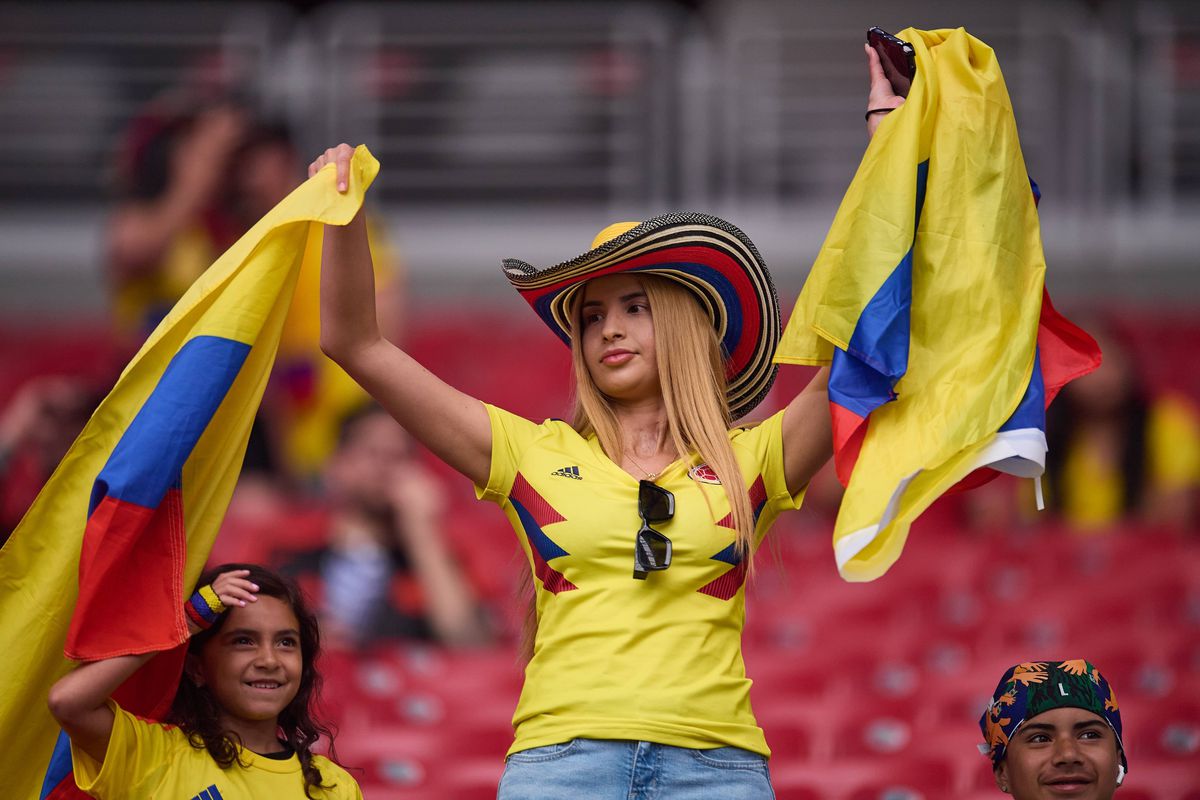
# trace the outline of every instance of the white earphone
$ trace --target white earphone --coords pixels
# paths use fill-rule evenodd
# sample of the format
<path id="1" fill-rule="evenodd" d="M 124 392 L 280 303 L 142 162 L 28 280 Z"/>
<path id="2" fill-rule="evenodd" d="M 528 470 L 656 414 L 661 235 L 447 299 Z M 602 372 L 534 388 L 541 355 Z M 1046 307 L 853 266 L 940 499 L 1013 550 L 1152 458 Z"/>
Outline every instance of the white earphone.
<path id="1" fill-rule="evenodd" d="M 1126 772 L 1124 765 L 1118 765 L 1118 769 L 1116 781 L 1116 786 L 1120 786 L 1123 782 Z"/>

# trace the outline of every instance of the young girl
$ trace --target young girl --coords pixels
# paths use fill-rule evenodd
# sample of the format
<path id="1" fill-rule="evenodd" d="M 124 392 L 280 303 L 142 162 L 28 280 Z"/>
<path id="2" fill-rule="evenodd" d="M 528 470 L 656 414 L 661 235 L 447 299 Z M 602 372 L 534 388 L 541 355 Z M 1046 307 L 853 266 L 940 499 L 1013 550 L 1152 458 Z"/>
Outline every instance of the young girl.
<path id="1" fill-rule="evenodd" d="M 314 665 L 320 649 L 317 622 L 295 584 L 255 565 L 229 564 L 207 571 L 186 608 L 192 633 L 184 675 L 165 725 L 144 720 L 123 711 L 109 695 L 154 654 L 120 657 L 82 664 L 51 688 L 49 709 L 71 739 L 74 774 L 78 786 L 96 798 L 203 798 L 207 800 L 234 800 L 238 798 L 306 798 L 318 800 L 362 798 L 356 782 L 342 769 L 310 748 L 328 730 L 313 717 L 312 705 L 321 681 Z"/>
<path id="2" fill-rule="evenodd" d="M 602 230 L 587 252 L 544 270 L 513 260 L 504 262 L 506 277 L 553 332 L 571 346 L 576 384 L 574 421 L 534 423 L 454 390 L 380 335 L 374 312 L 372 270 L 363 217 L 325 231 L 321 291 L 322 347 L 414 436 L 475 484 L 479 496 L 501 505 L 519 536 L 535 580 L 537 630 L 514 720 L 515 738 L 499 788 L 500 800 L 565 797 L 702 799 L 773 798 L 766 763 L 770 750 L 752 712 L 741 650 L 746 572 L 755 548 L 781 511 L 799 506 L 804 487 L 832 452 L 825 369 L 782 410 L 753 428 L 732 425 L 764 398 L 775 376 L 771 361 L 780 333 L 779 307 L 770 276 L 751 241 L 731 224 L 705 214 L 678 213 Z M 893 94 L 871 50 L 868 131 L 903 100 Z M 353 149 L 344 144 L 328 150 L 310 165 L 309 175 L 333 163 L 339 190 L 348 186 Z M 512 380 L 521 380 L 520 363 L 512 363 Z"/>

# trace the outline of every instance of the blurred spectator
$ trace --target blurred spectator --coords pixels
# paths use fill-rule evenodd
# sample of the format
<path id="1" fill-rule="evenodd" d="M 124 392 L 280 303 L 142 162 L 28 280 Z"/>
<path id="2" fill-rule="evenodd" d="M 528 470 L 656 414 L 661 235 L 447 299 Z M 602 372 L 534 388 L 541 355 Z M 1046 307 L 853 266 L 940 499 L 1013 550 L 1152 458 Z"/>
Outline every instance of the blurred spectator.
<path id="1" fill-rule="evenodd" d="M 301 182 L 304 172 L 289 131 L 281 124 L 255 121 L 246 111 L 228 103 L 193 109 L 177 101 L 160 101 L 132 123 L 118 169 L 120 197 L 109 226 L 109 270 L 117 329 L 131 349 L 140 343 L 208 266 Z M 313 480 L 336 444 L 339 421 L 368 399 L 363 391 L 320 352 L 318 342 L 319 242 L 311 243 L 282 336 L 272 385 L 263 401 L 267 411 L 256 424 L 246 458 L 247 473 L 284 474 L 305 483 Z M 382 331 L 390 337 L 397 337 L 404 275 L 378 224 L 369 223 Z"/>
<path id="2" fill-rule="evenodd" d="M 24 384 L 0 413 L 0 544 L 7 539 L 84 426 L 95 403 L 83 384 L 77 379 L 56 376 L 33 379 Z"/>
<path id="3" fill-rule="evenodd" d="M 1135 369 L 1130 348 L 1110 329 L 1095 321 L 1085 325 L 1101 345 L 1105 361 L 1100 369 L 1068 386 L 1049 411 L 1047 433 L 1049 442 L 1048 483 L 1049 503 L 1071 526 L 1084 530 L 1099 530 L 1125 519 L 1136 519 L 1180 530 L 1189 530 L 1196 519 L 1196 496 L 1200 481 L 1200 415 L 1192 402 L 1179 394 L 1155 396 L 1144 386 Z"/>
<path id="4" fill-rule="evenodd" d="M 248 123 L 245 113 L 231 105 L 220 105 L 197 112 L 176 112 L 158 107 L 133 121 L 118 165 L 117 176 L 119 200 L 109 224 L 108 259 L 116 325 L 121 333 L 138 341 L 146 336 L 208 265 L 240 235 L 234 220 L 220 202 L 234 154 L 242 142 Z"/>
<path id="5" fill-rule="evenodd" d="M 323 628 L 334 642 L 354 646 L 389 637 L 428 639 L 454 646 L 482 645 L 491 637 L 467 579 L 453 557 L 440 524 L 445 499 L 439 482 L 413 456 L 408 435 L 384 410 L 371 405 L 345 424 L 340 444 L 326 466 L 324 476 L 332 511 L 326 548 L 304 559 L 318 567 L 324 586 Z"/>

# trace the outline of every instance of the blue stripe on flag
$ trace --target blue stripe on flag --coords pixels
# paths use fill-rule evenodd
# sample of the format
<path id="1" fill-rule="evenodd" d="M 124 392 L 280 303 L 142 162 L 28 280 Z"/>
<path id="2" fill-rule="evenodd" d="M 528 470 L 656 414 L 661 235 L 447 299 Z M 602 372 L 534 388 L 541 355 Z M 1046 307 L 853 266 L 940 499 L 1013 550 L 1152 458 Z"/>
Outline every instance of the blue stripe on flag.
<path id="1" fill-rule="evenodd" d="M 839 348 L 834 348 L 829 377 L 828 392 L 830 401 L 852 412 L 860 417 L 865 418 L 875 409 L 893 398 L 892 387 L 896 381 L 879 372 L 864 362 L 848 355 Z"/>
<path id="2" fill-rule="evenodd" d="M 835 348 L 829 379 L 829 393 L 831 401 L 865 418 L 876 408 L 894 398 L 892 388 L 907 370 L 911 320 L 913 251 L 912 246 L 866 305 L 860 315 L 845 352 Z M 928 161 L 918 163 L 915 202 L 914 246 L 926 192 Z"/>
<path id="3" fill-rule="evenodd" d="M 70 740 L 65 732 L 60 731 L 57 741 L 47 768 L 41 791 L 39 795 L 39 800 L 45 800 L 53 790 L 69 776 L 73 768 L 70 750 Z"/>
<path id="4" fill-rule="evenodd" d="M 999 428 L 999 432 L 1021 429 L 1029 429 L 1034 428 L 1044 431 L 1046 426 L 1044 381 L 1040 363 L 1040 352 L 1035 346 L 1035 359 L 1029 384 L 1017 408 L 1007 421 Z"/>
<path id="5" fill-rule="evenodd" d="M 183 465 L 231 386 L 250 350 L 250 345 L 221 337 L 199 336 L 185 343 L 171 360 L 154 390 L 124 433 L 98 477 L 93 489 L 89 515 L 106 495 L 149 508 L 155 508 L 179 477 Z"/>

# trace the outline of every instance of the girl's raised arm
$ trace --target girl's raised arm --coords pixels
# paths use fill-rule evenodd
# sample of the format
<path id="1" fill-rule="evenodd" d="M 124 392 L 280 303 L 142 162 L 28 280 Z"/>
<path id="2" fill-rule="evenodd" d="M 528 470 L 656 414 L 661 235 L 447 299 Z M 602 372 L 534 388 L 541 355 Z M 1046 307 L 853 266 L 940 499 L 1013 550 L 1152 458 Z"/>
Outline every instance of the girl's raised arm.
<path id="1" fill-rule="evenodd" d="M 321 349 L 373 396 L 399 423 L 441 459 L 479 485 L 487 485 L 491 455 L 491 427 L 484 404 L 446 384 L 381 335 L 376 316 L 373 272 L 363 211 L 347 227 L 326 226 L 323 247 L 321 286 Z M 330 162 L 336 165 L 338 191 L 346 190 L 353 147 L 343 144 L 326 151 L 308 167 L 310 176 Z"/>
<path id="2" fill-rule="evenodd" d="M 47 700 L 51 713 L 70 738 L 73 745 L 79 748 L 99 764 L 104 762 L 116 715 L 106 703 L 114 691 L 156 654 L 148 653 L 139 655 L 130 655 L 81 664 L 57 682 L 51 689 Z"/>
<path id="3" fill-rule="evenodd" d="M 107 702 L 115 690 L 157 653 L 123 656 L 81 664 L 57 682 L 50 690 L 48 704 L 51 713 L 74 744 L 99 764 L 104 762 L 116 715 Z M 243 605 L 256 600 L 255 592 L 259 589 L 247 579 L 248 570 L 236 570 L 219 575 L 211 588 L 226 606 Z M 189 620 L 189 627 L 193 635 L 201 629 Z"/>

